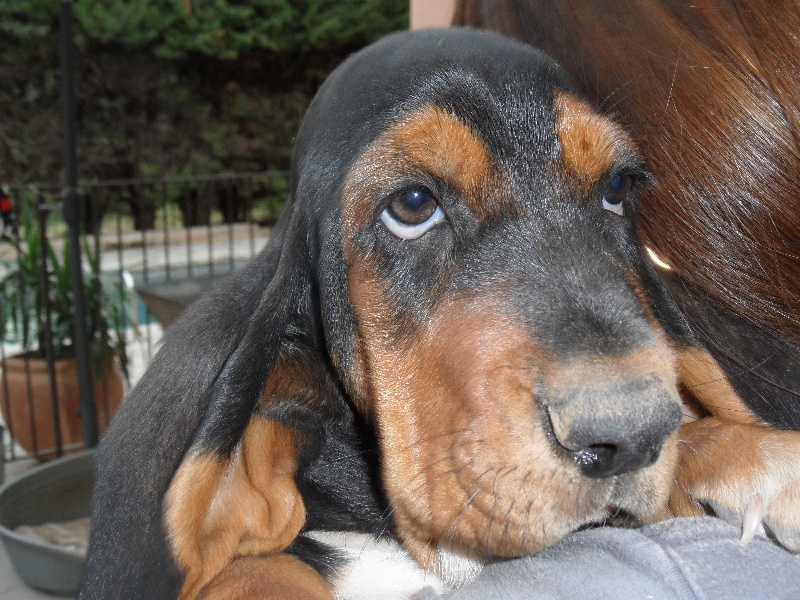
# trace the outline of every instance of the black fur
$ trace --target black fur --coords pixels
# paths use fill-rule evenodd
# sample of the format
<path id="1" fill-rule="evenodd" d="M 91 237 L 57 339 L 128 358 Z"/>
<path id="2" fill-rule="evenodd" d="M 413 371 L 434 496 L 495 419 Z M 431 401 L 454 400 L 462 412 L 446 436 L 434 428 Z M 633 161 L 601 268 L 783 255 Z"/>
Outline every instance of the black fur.
<path id="1" fill-rule="evenodd" d="M 704 347 L 725 372 L 735 390 L 750 410 L 767 424 L 778 429 L 800 431 L 800 343 L 770 329 L 756 325 L 732 312 L 705 294 L 675 276 L 665 278 L 684 311 L 684 318 L 691 334 L 676 337 L 682 344 Z"/>

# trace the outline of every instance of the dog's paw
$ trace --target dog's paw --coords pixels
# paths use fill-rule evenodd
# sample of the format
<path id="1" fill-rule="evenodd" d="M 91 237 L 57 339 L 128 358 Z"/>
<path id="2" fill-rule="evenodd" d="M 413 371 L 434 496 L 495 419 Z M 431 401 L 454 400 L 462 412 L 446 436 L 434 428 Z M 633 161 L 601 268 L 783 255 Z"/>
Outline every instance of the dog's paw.
<path id="1" fill-rule="evenodd" d="M 676 516 L 688 516 L 710 511 L 742 530 L 742 542 L 747 543 L 755 534 L 766 534 L 794 553 L 800 553 L 800 432 L 776 430 L 760 424 L 734 423 L 711 417 L 682 425 L 679 433 L 680 447 L 679 464 L 675 480 L 676 486 L 670 502 L 670 512 Z"/>

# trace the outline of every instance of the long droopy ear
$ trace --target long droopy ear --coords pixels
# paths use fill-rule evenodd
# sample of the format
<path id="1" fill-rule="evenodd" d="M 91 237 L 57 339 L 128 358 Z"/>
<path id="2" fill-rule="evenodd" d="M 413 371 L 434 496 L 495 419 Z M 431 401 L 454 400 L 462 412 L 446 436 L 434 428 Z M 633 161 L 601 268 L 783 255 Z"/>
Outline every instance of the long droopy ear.
<path id="1" fill-rule="evenodd" d="M 307 304 L 310 285 L 306 235 L 289 206 L 266 249 L 246 267 L 196 303 L 167 331 L 162 345 L 147 372 L 123 404 L 99 450 L 90 547 L 80 594 L 81 599 L 191 598 L 233 558 L 285 549 L 297 534 L 304 521 L 304 508 L 294 483 L 296 452 L 292 429 L 259 416 L 256 407 L 270 381 L 296 307 Z"/>

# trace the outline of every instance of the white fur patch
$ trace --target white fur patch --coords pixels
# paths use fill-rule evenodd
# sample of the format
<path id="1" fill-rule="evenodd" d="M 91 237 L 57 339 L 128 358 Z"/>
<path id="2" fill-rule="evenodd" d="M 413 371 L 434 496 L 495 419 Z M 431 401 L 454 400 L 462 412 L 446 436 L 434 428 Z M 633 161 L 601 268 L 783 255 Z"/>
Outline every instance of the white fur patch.
<path id="1" fill-rule="evenodd" d="M 440 594 L 473 579 L 481 570 L 480 564 L 470 559 L 458 556 L 450 552 L 439 550 L 439 564 L 435 572 L 424 571 L 409 555 L 397 541 L 389 539 L 378 539 L 369 535 L 356 533 L 315 531 L 304 535 L 334 547 L 346 557 L 347 562 L 332 579 L 337 600 L 405 600 L 428 586 Z"/>

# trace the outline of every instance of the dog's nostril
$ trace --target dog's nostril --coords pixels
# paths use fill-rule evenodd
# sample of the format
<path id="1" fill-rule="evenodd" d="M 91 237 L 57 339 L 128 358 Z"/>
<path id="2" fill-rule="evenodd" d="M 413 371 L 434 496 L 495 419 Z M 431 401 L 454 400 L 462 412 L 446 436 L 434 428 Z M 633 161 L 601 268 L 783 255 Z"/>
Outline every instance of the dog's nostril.
<path id="1" fill-rule="evenodd" d="M 595 444 L 573 453 L 574 459 L 585 476 L 593 478 L 605 478 L 640 469 L 650 465 L 658 458 L 661 449 L 657 446 L 651 446 L 642 451 L 620 451 L 620 448 L 612 444 Z"/>
<path id="2" fill-rule="evenodd" d="M 588 477 L 599 478 L 610 476 L 613 469 L 614 459 L 617 452 L 616 446 L 596 444 L 578 451 L 573 454 L 575 460 L 582 472 Z"/>

